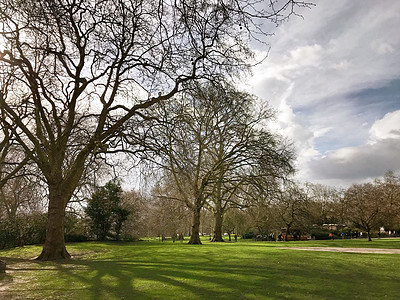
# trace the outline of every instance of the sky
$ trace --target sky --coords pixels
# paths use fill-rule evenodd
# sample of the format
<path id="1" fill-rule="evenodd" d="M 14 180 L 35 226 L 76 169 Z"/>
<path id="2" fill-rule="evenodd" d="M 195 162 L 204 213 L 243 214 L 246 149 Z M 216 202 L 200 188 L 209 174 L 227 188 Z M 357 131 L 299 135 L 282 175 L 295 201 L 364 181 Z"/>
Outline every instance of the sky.
<path id="1" fill-rule="evenodd" d="M 246 82 L 249 90 L 277 110 L 277 124 L 279 132 L 293 141 L 297 154 L 296 166 L 298 170 L 297 176 L 299 180 L 329 185 L 346 187 L 354 183 L 366 182 L 382 176 L 389 170 L 400 172 L 400 1 L 341 0 L 339 1 L 317 1 L 315 7 L 300 11 L 303 17 L 294 17 L 277 28 L 273 37 L 269 39 L 270 47 L 268 57 L 264 62 L 253 69 L 253 76 Z M 256 51 L 258 58 L 266 55 L 268 49 L 259 47 Z"/>

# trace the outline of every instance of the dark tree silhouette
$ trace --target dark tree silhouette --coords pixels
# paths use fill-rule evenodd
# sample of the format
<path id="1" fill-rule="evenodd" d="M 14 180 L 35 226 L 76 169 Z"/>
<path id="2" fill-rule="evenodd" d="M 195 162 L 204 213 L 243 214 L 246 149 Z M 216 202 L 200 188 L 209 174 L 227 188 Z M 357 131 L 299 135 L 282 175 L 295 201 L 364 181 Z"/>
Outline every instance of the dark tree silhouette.
<path id="1" fill-rule="evenodd" d="M 114 229 L 115 233 L 115 239 L 119 241 L 122 225 L 127 219 L 130 213 L 128 210 L 121 206 L 122 192 L 121 186 L 117 182 L 110 181 L 104 186 L 98 189 L 91 197 L 85 210 L 90 219 L 90 225 L 92 233 L 96 235 L 97 240 L 102 241 L 106 240 L 108 237 L 112 237 L 111 230 Z"/>

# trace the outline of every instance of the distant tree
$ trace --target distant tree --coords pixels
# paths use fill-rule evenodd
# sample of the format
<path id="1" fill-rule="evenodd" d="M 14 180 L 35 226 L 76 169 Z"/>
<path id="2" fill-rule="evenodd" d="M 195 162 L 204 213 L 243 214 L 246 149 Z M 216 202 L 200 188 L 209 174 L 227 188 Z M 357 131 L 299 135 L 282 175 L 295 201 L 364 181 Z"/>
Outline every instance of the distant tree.
<path id="1" fill-rule="evenodd" d="M 308 194 L 306 189 L 298 183 L 292 182 L 287 182 L 284 186 L 282 190 L 277 195 L 275 199 L 273 204 L 276 205 L 277 210 L 279 217 L 281 225 L 286 228 L 286 233 L 285 238 L 287 241 L 287 236 L 292 230 L 303 231 L 307 231 L 309 226 L 306 210 L 309 203 L 309 199 Z"/>
<path id="2" fill-rule="evenodd" d="M 97 240 L 103 241 L 112 236 L 111 230 L 113 229 L 115 233 L 114 238 L 119 241 L 120 232 L 124 221 L 126 221 L 130 213 L 127 209 L 121 207 L 121 196 L 122 190 L 120 184 L 113 181 L 111 181 L 94 193 L 89 201 L 85 210 L 86 213 L 90 219 L 90 224 L 91 232 L 97 236 Z"/>
<path id="3" fill-rule="evenodd" d="M 122 226 L 121 232 L 125 237 L 137 239 L 137 238 L 147 236 L 149 235 L 151 225 L 149 221 L 149 218 L 152 214 L 150 206 L 150 197 L 143 194 L 136 190 L 132 190 L 123 193 L 121 203 L 124 208 L 130 212 L 129 216 Z"/>
<path id="4" fill-rule="evenodd" d="M 349 187 L 345 193 L 345 198 L 348 211 L 348 218 L 358 228 L 366 231 L 369 241 L 371 241 L 371 231 L 380 227 L 384 221 L 384 206 L 382 202 L 382 191 L 375 185 L 371 183 L 364 184 L 354 184 L 350 187 Z"/>
<path id="5" fill-rule="evenodd" d="M 228 236 L 230 242 L 231 240 L 231 234 L 241 235 L 245 230 L 245 214 L 242 210 L 236 209 L 230 209 L 232 210 L 228 210 L 225 216 L 223 224 L 223 230 L 228 233 Z"/>
<path id="6" fill-rule="evenodd" d="M 308 201 L 305 205 L 305 212 L 310 223 L 320 226 L 324 224 L 329 224 L 336 223 L 345 224 L 346 217 L 345 216 L 346 212 L 343 203 L 343 191 L 338 188 L 316 184 L 307 183 L 306 186 L 307 187 Z"/>
<path id="7" fill-rule="evenodd" d="M 114 223 L 115 221 L 115 238 L 118 242 L 120 240 L 120 236 L 123 223 L 125 222 L 130 214 L 130 213 L 131 212 L 126 209 L 121 207 L 117 207 L 114 211 L 115 218 Z"/>
<path id="8" fill-rule="evenodd" d="M 44 204 L 41 198 L 41 192 L 43 192 L 40 185 L 35 180 L 35 178 L 23 177 L 21 176 L 8 180 L 4 186 L 0 190 L 0 218 L 2 217 L 10 219 L 15 219 L 18 214 L 28 214 L 34 211 L 39 211 Z"/>
<path id="9" fill-rule="evenodd" d="M 375 184 L 381 192 L 382 197 L 381 201 L 381 205 L 384 209 L 384 222 L 381 224 L 388 230 L 400 230 L 400 176 L 396 175 L 393 171 L 388 171 L 382 179 L 376 180 Z"/>
<path id="10" fill-rule="evenodd" d="M 270 201 L 261 201 L 256 205 L 251 207 L 246 210 L 248 216 L 248 220 L 249 226 L 248 230 L 256 234 L 261 235 L 265 235 L 273 233 L 276 237 L 281 231 L 282 227 L 282 222 L 280 218 L 279 212 L 276 205 L 271 203 Z"/>
<path id="11" fill-rule="evenodd" d="M 221 162 L 212 160 L 207 148 L 209 144 L 213 142 L 213 124 L 212 115 L 202 113 L 208 109 L 201 105 L 209 103 L 198 97 L 195 88 L 178 97 L 173 101 L 159 106 L 154 119 L 157 120 L 151 128 L 151 138 L 154 155 L 153 162 L 161 167 L 164 171 L 166 180 L 171 180 L 174 185 L 168 185 L 165 198 L 174 199 L 184 203 L 192 213 L 192 224 L 190 244 L 201 244 L 200 237 L 200 219 L 202 210 L 211 193 L 211 185 L 217 170 L 221 167 Z M 208 105 L 212 105 L 211 100 Z"/>
<path id="12" fill-rule="evenodd" d="M 149 210 L 151 215 L 147 217 L 150 222 L 153 234 L 163 237 L 170 236 L 174 239 L 178 235 L 182 239 L 185 233 L 189 231 L 190 226 L 191 214 L 190 210 L 182 199 L 179 192 L 173 182 L 173 180 L 168 181 L 166 177 L 165 179 L 160 181 L 158 185 L 152 190 L 152 201 L 150 201 Z"/>
<path id="13" fill-rule="evenodd" d="M 265 124 L 273 119 L 273 112 L 266 107 L 255 109 L 257 101 L 252 95 L 227 88 L 216 93 L 202 96 L 211 103 L 208 108 L 203 110 L 203 114 L 211 114 L 213 127 L 206 128 L 213 134 L 213 141 L 207 146 L 207 150 L 218 169 L 213 175 L 212 190 L 208 203 L 214 213 L 215 219 L 215 241 L 223 241 L 222 234 L 223 218 L 227 210 L 231 208 L 242 208 L 251 203 L 259 201 L 255 197 L 251 197 L 248 193 L 249 189 L 260 190 L 271 197 L 271 191 L 294 171 L 292 165 L 293 153 L 291 147 L 279 136 L 267 130 Z"/>

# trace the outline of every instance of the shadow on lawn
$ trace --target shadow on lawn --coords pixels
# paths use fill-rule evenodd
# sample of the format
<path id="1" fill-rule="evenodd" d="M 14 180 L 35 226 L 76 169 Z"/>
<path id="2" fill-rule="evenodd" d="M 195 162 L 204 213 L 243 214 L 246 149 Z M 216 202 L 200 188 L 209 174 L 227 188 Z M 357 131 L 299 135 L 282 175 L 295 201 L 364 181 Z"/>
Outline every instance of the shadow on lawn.
<path id="1" fill-rule="evenodd" d="M 24 291 L 36 299 L 52 289 L 52 296 L 63 299 L 72 298 L 78 299 L 81 294 L 87 299 L 180 299 L 182 293 L 189 298 L 208 299 L 212 298 L 217 299 L 284 298 L 296 299 L 301 298 L 327 298 L 346 299 L 368 295 L 372 298 L 385 294 L 375 294 L 370 285 L 379 286 L 382 293 L 400 285 L 399 277 L 389 277 L 380 273 L 380 271 L 361 264 L 353 265 L 349 263 L 353 254 L 342 254 L 333 257 L 345 260 L 331 261 L 325 254 L 297 253 L 278 250 L 259 263 L 252 257 L 239 263 L 231 264 L 211 256 L 197 253 L 198 261 L 181 261 L 186 258 L 178 254 L 167 259 L 162 255 L 145 256 L 142 252 L 136 253 L 137 257 L 126 258 L 115 256 L 115 260 L 77 259 L 50 263 L 10 258 L 5 258 L 16 272 L 30 270 L 47 272 L 51 270 L 60 282 L 55 286 L 34 283 L 35 291 Z M 398 287 L 394 292 L 400 292 Z"/>
<path id="2" fill-rule="evenodd" d="M 185 291 L 184 295 L 190 295 L 189 298 L 210 299 L 244 299 L 269 297 L 295 299 L 300 295 L 312 298 L 349 298 L 357 296 L 357 291 L 368 289 L 368 283 L 373 282 L 384 289 L 385 285 L 389 288 L 400 283 L 399 280 L 384 284 L 383 281 L 391 278 L 383 278 L 369 272 L 367 268 L 360 268 L 356 272 L 353 266 L 342 263 L 336 263 L 341 272 L 332 273 L 330 269 L 326 269 L 322 266 L 315 266 L 300 263 L 289 266 L 263 266 L 203 264 L 195 266 L 191 263 L 165 262 L 152 263 L 151 261 L 139 263 L 128 261 L 91 261 L 81 260 L 69 262 L 75 266 L 83 266 L 95 271 L 96 275 L 89 280 L 85 277 L 78 274 L 67 264 L 59 264 L 60 271 L 67 273 L 69 277 L 89 285 L 91 299 L 102 299 L 107 298 L 107 294 L 120 299 L 148 299 L 179 298 L 180 292 Z M 103 277 L 115 278 L 118 284 L 112 287 L 102 280 Z M 144 287 L 136 286 L 134 281 L 141 281 Z M 150 289 L 147 285 L 153 285 Z"/>

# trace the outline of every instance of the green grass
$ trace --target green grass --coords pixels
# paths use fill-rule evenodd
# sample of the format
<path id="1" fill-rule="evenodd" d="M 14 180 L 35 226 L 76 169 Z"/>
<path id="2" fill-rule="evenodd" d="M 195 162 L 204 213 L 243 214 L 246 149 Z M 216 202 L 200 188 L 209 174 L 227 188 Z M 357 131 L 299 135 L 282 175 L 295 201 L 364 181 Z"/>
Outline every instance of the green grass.
<path id="1" fill-rule="evenodd" d="M 28 246 L 0 252 L 0 258 L 7 261 L 9 269 L 5 275 L 0 274 L 0 299 L 175 299 L 357 299 L 400 299 L 400 254 L 368 254 L 303 251 L 281 249 L 277 247 L 307 246 L 396 248 L 400 250 L 400 239 L 380 239 L 369 243 L 364 240 L 350 240 L 291 242 L 263 242 L 241 241 L 234 243 L 212 243 L 205 241 L 204 245 L 190 245 L 179 243 L 153 241 L 130 243 L 83 243 L 69 244 L 68 249 L 74 257 L 72 261 L 54 262 L 40 262 L 31 260 L 40 253 L 41 246 Z M 6 291 L 1 291 L 5 287 L 9 287 Z"/>

